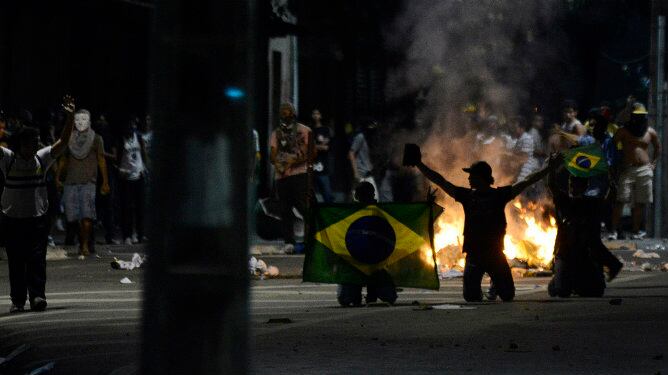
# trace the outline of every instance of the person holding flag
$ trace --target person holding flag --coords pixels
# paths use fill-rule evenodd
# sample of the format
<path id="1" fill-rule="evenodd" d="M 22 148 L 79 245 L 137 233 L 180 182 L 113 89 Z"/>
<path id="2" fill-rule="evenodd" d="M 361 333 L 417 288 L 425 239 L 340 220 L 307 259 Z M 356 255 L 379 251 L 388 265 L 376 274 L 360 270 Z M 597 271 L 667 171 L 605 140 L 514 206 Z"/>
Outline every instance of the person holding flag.
<path id="1" fill-rule="evenodd" d="M 564 293 L 554 292 L 553 295 L 569 295 L 574 288 L 576 276 L 558 276 L 562 272 L 580 274 L 574 270 L 592 261 L 608 268 L 608 281 L 614 279 L 624 266 L 607 248 L 601 241 L 601 225 L 602 209 L 609 191 L 609 170 L 614 164 L 614 144 L 610 138 L 605 135 L 606 121 L 600 116 L 594 122 L 594 137 L 586 135 L 573 140 L 583 145 L 564 151 L 564 169 L 550 176 L 549 185 L 553 198 L 557 215 L 558 231 L 555 247 L 555 277 L 557 284 L 572 285 L 568 287 L 558 287 L 554 290 L 563 290 Z M 577 288 L 587 290 L 587 295 L 596 295 L 600 292 L 590 292 L 597 282 L 590 280 L 587 286 Z M 583 273 L 590 274 L 599 272 L 592 267 Z M 573 253 L 577 252 L 577 256 L 563 255 Z M 562 278 L 572 280 L 562 282 Z M 580 247 L 579 251 L 572 250 Z M 563 265 L 568 263 L 577 265 Z"/>
<path id="2" fill-rule="evenodd" d="M 553 277 L 548 286 L 548 294 L 552 297 L 569 297 L 573 292 L 583 297 L 602 297 L 606 285 L 604 280 L 600 259 L 604 252 L 609 252 L 602 243 L 600 237 L 600 226 L 596 219 L 597 215 L 598 198 L 585 196 L 588 185 L 588 179 L 571 174 L 568 177 L 568 191 L 564 191 L 557 182 L 556 173 L 551 173 L 548 183 L 558 214 L 557 226 L 558 230 L 555 242 L 555 252 L 553 272 Z M 614 273 L 619 272 L 621 264 Z M 615 262 L 620 263 L 616 258 Z"/>
<path id="3" fill-rule="evenodd" d="M 381 269 L 374 272 L 367 276 L 366 281 L 367 290 L 366 303 L 373 303 L 379 300 L 393 305 L 397 298 L 397 294 L 396 289 L 391 277 L 385 270 Z M 363 284 L 339 284 L 337 288 L 337 300 L 341 306 L 361 306 Z M 355 188 L 354 197 L 357 202 L 367 205 L 372 205 L 377 203 L 375 197 L 375 190 L 371 182 L 363 181 Z M 370 252 L 375 249 L 369 249 Z"/>
<path id="4" fill-rule="evenodd" d="M 443 209 L 435 203 L 431 196 L 425 202 L 376 202 L 374 185 L 364 180 L 355 189 L 356 202 L 352 203 L 315 205 L 309 217 L 310 232 L 307 243 L 302 276 L 304 282 L 339 284 L 337 299 L 342 306 L 358 306 L 362 304 L 362 287 L 367 286 L 366 303 L 381 301 L 392 304 L 397 298 L 395 287 L 403 287 L 439 290 L 440 286 L 433 243 L 433 225 Z"/>
<path id="5" fill-rule="evenodd" d="M 510 268 L 503 252 L 503 244 L 506 228 L 505 205 L 528 187 L 540 180 L 559 164 L 557 155 L 552 155 L 545 167 L 513 185 L 493 188 L 494 180 L 491 167 L 484 161 L 475 162 L 468 168 L 462 170 L 468 173 L 470 188 L 458 187 L 424 164 L 419 146 L 407 143 L 404 156 L 404 165 L 416 166 L 425 177 L 442 189 L 446 193 L 462 204 L 465 212 L 464 237 L 463 251 L 466 255 L 463 280 L 463 297 L 468 302 L 482 302 L 481 280 L 485 272 L 491 276 L 492 287 L 486 298 L 495 300 L 497 295 L 504 301 L 512 301 L 515 295 L 515 287 Z"/>

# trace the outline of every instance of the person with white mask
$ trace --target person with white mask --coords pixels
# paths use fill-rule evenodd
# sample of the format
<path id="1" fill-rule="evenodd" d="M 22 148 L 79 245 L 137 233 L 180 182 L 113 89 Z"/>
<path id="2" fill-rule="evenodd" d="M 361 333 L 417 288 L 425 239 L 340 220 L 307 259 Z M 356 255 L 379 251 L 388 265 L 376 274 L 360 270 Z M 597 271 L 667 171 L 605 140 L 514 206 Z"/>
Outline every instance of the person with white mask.
<path id="1" fill-rule="evenodd" d="M 104 146 L 102 138 L 91 128 L 90 112 L 84 109 L 76 111 L 74 118 L 75 128 L 69 140 L 68 147 L 60 161 L 56 176 L 56 184 L 63 189 L 63 200 L 67 222 L 72 223 L 78 223 L 79 229 L 79 249 L 80 259 L 88 256 L 92 250 L 90 243 L 95 241 L 91 238 L 93 222 L 96 218 L 95 203 L 98 167 L 102 178 L 101 193 L 108 194 L 110 190 L 108 179 L 107 167 L 104 155 Z"/>

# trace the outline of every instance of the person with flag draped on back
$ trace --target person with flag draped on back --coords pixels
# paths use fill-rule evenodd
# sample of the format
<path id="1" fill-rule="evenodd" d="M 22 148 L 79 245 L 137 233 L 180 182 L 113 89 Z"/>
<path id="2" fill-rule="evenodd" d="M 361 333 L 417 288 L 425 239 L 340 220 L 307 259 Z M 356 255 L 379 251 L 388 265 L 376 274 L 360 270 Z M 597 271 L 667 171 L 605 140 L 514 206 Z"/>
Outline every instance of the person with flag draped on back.
<path id="1" fill-rule="evenodd" d="M 462 170 L 468 173 L 470 188 L 459 187 L 446 180 L 443 176 L 423 164 L 419 145 L 406 144 L 404 164 L 417 167 L 427 178 L 463 205 L 465 215 L 463 251 L 466 255 L 466 263 L 464 268 L 463 293 L 465 300 L 471 302 L 482 301 L 481 281 L 485 272 L 490 275 L 492 286 L 486 296 L 490 300 L 496 299 L 497 295 L 504 301 L 512 301 L 515 295 L 515 287 L 510 268 L 503 252 L 503 244 L 506 228 L 505 208 L 506 204 L 528 187 L 546 176 L 549 170 L 557 167 L 557 156 L 551 156 L 547 166 L 540 170 L 531 174 L 527 178 L 512 185 L 493 188 L 494 180 L 491 167 L 484 161 L 479 161 Z"/>

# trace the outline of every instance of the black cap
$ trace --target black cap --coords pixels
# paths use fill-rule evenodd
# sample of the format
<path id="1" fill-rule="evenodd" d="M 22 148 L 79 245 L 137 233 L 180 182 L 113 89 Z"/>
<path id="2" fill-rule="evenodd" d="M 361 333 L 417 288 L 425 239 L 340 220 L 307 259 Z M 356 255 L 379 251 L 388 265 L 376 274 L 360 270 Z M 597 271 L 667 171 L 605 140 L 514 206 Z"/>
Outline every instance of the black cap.
<path id="1" fill-rule="evenodd" d="M 492 178 L 492 170 L 489 164 L 484 161 L 479 161 L 474 163 L 468 168 L 463 168 L 463 171 L 472 174 L 483 177 L 487 177 Z"/>

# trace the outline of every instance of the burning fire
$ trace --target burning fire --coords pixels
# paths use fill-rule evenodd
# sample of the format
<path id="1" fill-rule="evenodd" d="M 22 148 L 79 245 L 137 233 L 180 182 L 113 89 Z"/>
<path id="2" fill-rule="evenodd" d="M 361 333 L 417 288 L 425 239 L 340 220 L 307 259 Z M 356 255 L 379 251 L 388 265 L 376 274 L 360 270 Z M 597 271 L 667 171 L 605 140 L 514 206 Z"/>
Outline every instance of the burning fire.
<path id="1" fill-rule="evenodd" d="M 553 257 L 553 249 L 557 232 L 556 221 L 554 217 L 545 215 L 545 209 L 542 205 L 529 203 L 525 208 L 518 198 L 506 207 L 506 217 L 508 225 L 504 242 L 504 253 L 509 260 L 515 259 L 527 262 L 530 266 L 544 268 L 548 267 Z M 441 270 L 445 270 L 457 267 L 462 269 L 465 263 L 461 249 L 463 242 L 464 213 L 461 205 L 446 205 L 446 209 L 436 223 L 434 242 L 437 253 L 437 261 Z"/>

